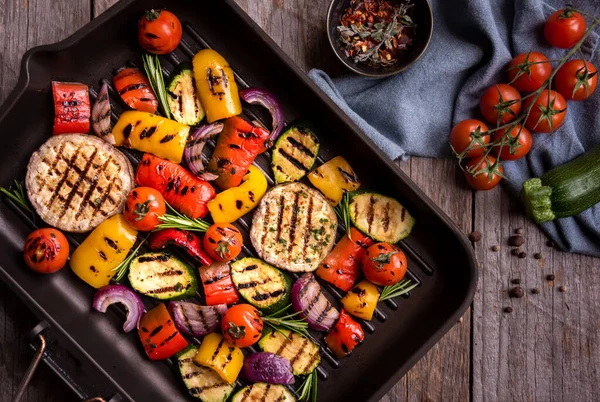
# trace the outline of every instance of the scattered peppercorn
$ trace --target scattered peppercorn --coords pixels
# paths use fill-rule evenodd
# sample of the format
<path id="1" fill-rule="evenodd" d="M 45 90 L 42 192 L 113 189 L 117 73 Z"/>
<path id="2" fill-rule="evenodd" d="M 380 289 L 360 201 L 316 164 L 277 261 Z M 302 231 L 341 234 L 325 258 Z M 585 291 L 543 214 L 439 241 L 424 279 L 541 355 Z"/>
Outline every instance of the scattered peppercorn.
<path id="1" fill-rule="evenodd" d="M 546 279 L 549 281 L 553 281 L 555 280 L 555 276 L 554 274 L 550 274 L 546 276 Z"/>
<path id="2" fill-rule="evenodd" d="M 522 287 L 518 286 L 517 286 L 509 290 L 509 297 L 514 298 L 522 298 L 524 295 L 524 291 Z"/>
<path id="3" fill-rule="evenodd" d="M 527 255 L 526 252 L 523 251 L 518 254 L 518 258 L 522 258 L 520 259 L 526 258 Z"/>
<path id="4" fill-rule="evenodd" d="M 515 285 L 521 284 L 521 280 L 518 278 L 514 278 L 516 279 L 512 279 L 511 282 L 513 284 L 517 284 Z"/>
<path id="5" fill-rule="evenodd" d="M 499 245 L 495 245 L 492 247 L 492 251 L 497 252 L 501 250 L 499 249 L 501 249 Z"/>
<path id="6" fill-rule="evenodd" d="M 511 313 L 513 312 L 513 308 L 509 306 L 508 306 L 504 308 L 504 312 L 507 313 Z"/>
<path id="7" fill-rule="evenodd" d="M 515 230 L 515 234 L 522 235 L 524 232 L 523 228 L 519 228 Z"/>
<path id="8" fill-rule="evenodd" d="M 538 260 L 542 259 L 542 254 L 540 253 L 535 253 L 534 256 L 534 258 Z"/>
<path id="9" fill-rule="evenodd" d="M 481 233 L 478 231 L 473 231 L 468 236 L 470 241 L 474 243 L 479 242 L 481 239 Z"/>
<path id="10" fill-rule="evenodd" d="M 511 254 L 515 256 L 518 256 L 520 252 L 520 249 L 518 248 L 514 248 L 511 250 Z"/>
<path id="11" fill-rule="evenodd" d="M 554 247 L 555 245 L 555 244 L 552 240 L 548 240 L 546 243 L 547 246 L 550 247 Z"/>
<path id="12" fill-rule="evenodd" d="M 566 287 L 563 285 L 561 285 L 558 290 L 562 293 L 565 293 L 566 291 Z"/>
<path id="13" fill-rule="evenodd" d="M 540 292 L 539 288 L 533 288 L 531 291 L 532 294 L 539 294 Z"/>
<path id="14" fill-rule="evenodd" d="M 514 247 L 518 247 L 522 246 L 525 242 L 525 240 L 522 236 L 517 235 L 509 237 L 508 242 L 509 245 Z"/>

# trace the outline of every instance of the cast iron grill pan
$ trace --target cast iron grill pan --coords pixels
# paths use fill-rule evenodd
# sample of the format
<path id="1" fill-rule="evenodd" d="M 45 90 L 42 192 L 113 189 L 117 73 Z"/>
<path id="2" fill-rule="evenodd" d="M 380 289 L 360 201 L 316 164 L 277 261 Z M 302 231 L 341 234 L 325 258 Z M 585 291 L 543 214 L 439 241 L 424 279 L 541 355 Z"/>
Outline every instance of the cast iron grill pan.
<path id="1" fill-rule="evenodd" d="M 411 296 L 380 303 L 372 322 L 358 320 L 367 334 L 364 344 L 340 363 L 327 349 L 323 340 L 325 333 L 311 331 L 312 340 L 322 345 L 322 362 L 319 368 L 319 400 L 377 400 L 447 329 L 471 300 L 476 280 L 472 252 L 464 240 L 431 203 L 373 147 L 321 93 L 316 91 L 271 41 L 231 1 L 220 4 L 197 4 L 181 0 L 166 4 L 183 22 L 184 32 L 181 44 L 174 53 L 160 58 L 166 76 L 180 63 L 190 60 L 199 49 L 211 47 L 223 54 L 233 67 L 239 87 L 255 86 L 270 89 L 281 102 L 288 121 L 301 117 L 315 123 L 322 145 L 317 165 L 339 154 L 349 160 L 361 179 L 364 187 L 396 197 L 417 217 L 417 224 L 410 237 L 399 244 L 408 256 L 409 268 L 407 276 L 419 285 Z M 146 358 L 136 333 L 124 334 L 120 330 L 125 312 L 116 307 L 104 315 L 91 311 L 91 301 L 94 292 L 67 269 L 51 277 L 41 277 L 25 271 L 19 260 L 23 239 L 42 220 L 26 215 L 8 200 L 12 212 L 1 211 L 1 234 L 10 240 L 12 252 L 0 259 L 2 275 L 42 318 L 51 317 L 76 349 L 80 347 L 115 387 L 106 390 L 108 396 L 115 392 L 134 400 L 188 400 L 185 389 L 178 379 L 175 361 L 151 362 Z M 0 144 L 20 150 L 18 157 L 10 156 L 11 168 L 3 170 L 1 179 L 4 186 L 14 178 L 22 178 L 28 157 L 48 136 L 53 114 L 50 91 L 50 80 L 81 81 L 93 86 L 103 80 L 109 84 L 114 121 L 126 107 L 112 86 L 112 71 L 126 63 L 140 66 L 141 50 L 136 42 L 135 23 L 144 9 L 165 6 L 165 1 L 123 1 L 63 43 L 33 50 L 24 57 L 23 69 L 29 76 L 23 77 L 0 113 L 0 128 L 4 133 L 28 113 L 32 104 L 23 103 L 26 98 L 38 105 L 41 117 L 24 136 L 13 138 L 0 137 Z M 270 120 L 261 108 L 244 105 L 244 117 L 269 127 Z M 269 166 L 270 156 L 269 151 L 254 162 L 267 176 L 270 187 L 274 184 Z M 235 223 L 245 234 L 245 244 L 250 244 L 247 237 L 252 213 Z M 341 298 L 342 294 L 327 282 L 319 281 L 332 300 Z M 135 166 L 142 155 L 136 151 L 124 150 Z M 172 253 L 197 266 L 182 250 L 170 249 Z M 85 236 L 68 235 L 73 250 Z M 252 247 L 244 246 L 242 256 L 255 256 Z M 150 309 L 159 302 L 144 297 L 146 308 Z M 214 140 L 205 152 L 206 162 L 214 147 Z M 29 93 L 36 85 L 42 94 Z M 337 233 L 342 236 L 344 229 L 341 224 Z M 202 303 L 202 294 L 197 294 L 197 301 Z M 198 339 L 189 338 L 192 343 L 199 343 Z"/>

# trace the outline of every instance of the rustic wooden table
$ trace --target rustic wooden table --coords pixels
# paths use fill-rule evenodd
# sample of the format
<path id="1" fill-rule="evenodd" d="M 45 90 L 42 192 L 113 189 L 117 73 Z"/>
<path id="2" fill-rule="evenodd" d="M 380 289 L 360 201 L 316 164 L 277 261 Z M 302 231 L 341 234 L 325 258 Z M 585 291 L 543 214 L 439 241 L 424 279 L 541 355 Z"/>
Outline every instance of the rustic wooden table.
<path id="1" fill-rule="evenodd" d="M 600 399 L 600 337 L 599 326 L 600 298 L 599 259 L 563 253 L 547 247 L 544 235 L 524 217 L 519 202 L 499 188 L 489 192 L 474 193 L 468 189 L 453 160 L 412 159 L 399 165 L 467 234 L 475 228 L 485 235 L 475 246 L 481 270 L 478 289 L 472 306 L 455 326 L 387 395 L 382 401 L 420 400 L 443 401 L 493 400 L 538 401 L 587 401 Z M 84 25 L 111 5 L 116 0 L 0 0 L 0 102 L 5 99 L 17 80 L 21 55 L 29 48 L 63 39 Z M 324 19 L 329 0 L 236 0 L 303 70 L 319 67 L 337 74 L 343 70 L 333 57 L 326 39 Z M 10 401 L 32 357 L 24 335 L 36 322 L 26 308 L 4 285 L 0 283 L 0 402 Z M 43 367 L 36 374 L 25 396 L 24 401 L 62 402 L 76 400 L 67 388 L 48 370 Z M 528 258 L 520 259 L 510 255 L 505 239 L 517 228 L 524 228 Z M 519 278 L 527 294 L 523 299 L 508 299 L 509 280 Z M 491 251 L 492 245 L 503 245 L 500 252 Z M 551 273 L 557 277 L 552 283 L 544 278 Z M 537 251 L 544 255 L 540 261 L 532 257 Z M 509 305 L 515 310 L 509 314 L 502 311 Z M 531 295 L 532 288 L 540 288 L 540 294 Z M 566 286 L 566 293 L 557 291 L 560 285 Z"/>

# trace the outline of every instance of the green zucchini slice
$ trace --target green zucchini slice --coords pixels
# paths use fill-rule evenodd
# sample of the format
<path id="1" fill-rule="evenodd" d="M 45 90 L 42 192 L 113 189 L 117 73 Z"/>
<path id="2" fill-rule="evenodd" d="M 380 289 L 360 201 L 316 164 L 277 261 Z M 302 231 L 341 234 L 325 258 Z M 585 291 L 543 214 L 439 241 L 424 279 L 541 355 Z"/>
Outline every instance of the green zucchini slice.
<path id="1" fill-rule="evenodd" d="M 302 335 L 283 329 L 276 331 L 264 328 L 263 335 L 258 343 L 259 347 L 264 351 L 273 353 L 283 357 L 290 361 L 294 375 L 303 375 L 310 374 L 321 363 L 320 347 Z"/>
<path id="2" fill-rule="evenodd" d="M 231 402 L 295 402 L 296 398 L 285 386 L 265 383 L 255 383 L 240 389 L 232 398 Z"/>
<path id="3" fill-rule="evenodd" d="M 178 300 L 190 297 L 196 293 L 197 287 L 197 280 L 193 268 L 177 258 L 166 253 L 158 252 L 153 253 L 148 253 L 138 256 L 131 262 L 129 270 L 129 280 L 132 287 L 140 293 L 161 300 Z"/>
<path id="4" fill-rule="evenodd" d="M 191 345 L 186 348 L 177 354 L 177 361 L 180 375 L 187 389 L 191 396 L 203 402 L 222 402 L 228 399 L 234 390 L 235 384 L 228 384 L 212 369 L 194 364 L 193 359 L 198 352 L 198 346 Z"/>
<path id="5" fill-rule="evenodd" d="M 313 131 L 302 124 L 298 123 L 291 126 L 280 136 L 276 142 L 273 150 L 271 167 L 274 173 L 274 177 L 277 184 L 297 181 L 308 173 L 314 164 L 318 154 L 320 146 L 319 141 Z"/>
<path id="6" fill-rule="evenodd" d="M 172 76 L 167 88 L 167 99 L 172 118 L 180 123 L 192 126 L 198 125 L 203 119 L 205 115 L 204 109 L 197 94 L 192 67 L 190 63 L 184 63 Z"/>

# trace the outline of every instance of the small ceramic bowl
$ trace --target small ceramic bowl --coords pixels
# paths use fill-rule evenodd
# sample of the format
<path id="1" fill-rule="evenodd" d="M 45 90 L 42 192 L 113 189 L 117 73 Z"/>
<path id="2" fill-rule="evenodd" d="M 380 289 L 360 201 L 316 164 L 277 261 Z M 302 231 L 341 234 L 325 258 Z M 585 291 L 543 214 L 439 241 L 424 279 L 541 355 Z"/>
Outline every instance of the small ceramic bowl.
<path id="1" fill-rule="evenodd" d="M 364 63 L 356 63 L 344 54 L 337 29 L 341 17 L 350 4 L 350 0 L 333 0 L 330 5 L 327 17 L 327 32 L 330 44 L 334 52 L 344 65 L 354 72 L 365 76 L 374 77 L 387 77 L 398 73 L 408 68 L 416 61 L 420 58 L 427 48 L 431 39 L 433 28 L 433 17 L 431 7 L 428 0 L 412 0 L 413 6 L 410 11 L 409 14 L 417 26 L 412 44 L 407 49 L 399 58 L 398 62 L 392 66 L 384 68 L 378 68 L 372 67 Z M 393 2 L 398 0 L 389 0 Z"/>

